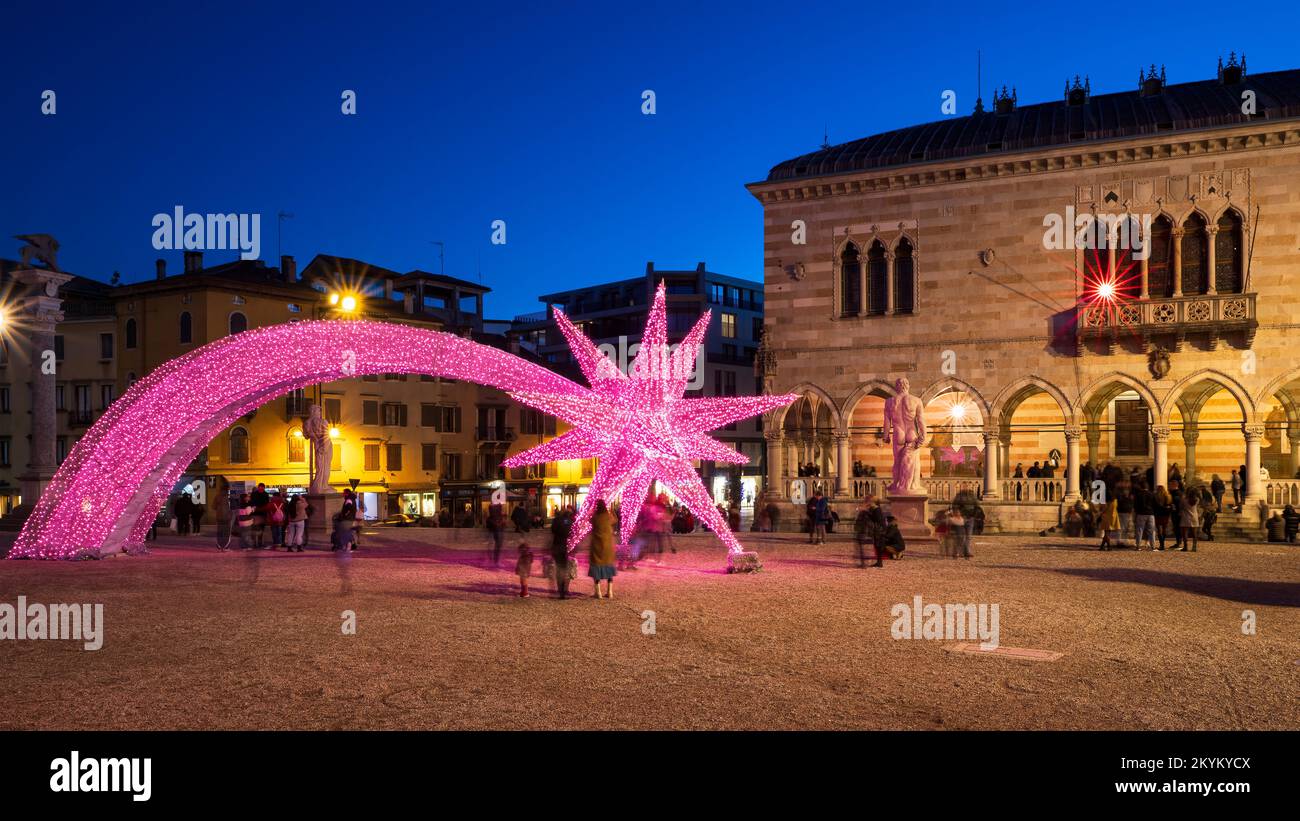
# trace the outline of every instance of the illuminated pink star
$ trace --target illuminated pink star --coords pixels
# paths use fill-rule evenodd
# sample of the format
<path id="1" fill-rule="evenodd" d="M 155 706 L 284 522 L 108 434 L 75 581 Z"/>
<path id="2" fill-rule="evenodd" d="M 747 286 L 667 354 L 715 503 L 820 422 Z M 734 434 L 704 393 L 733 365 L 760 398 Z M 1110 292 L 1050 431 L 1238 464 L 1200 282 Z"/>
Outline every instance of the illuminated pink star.
<path id="1" fill-rule="evenodd" d="M 744 550 L 713 503 L 691 461 L 698 460 L 745 464 L 748 457 L 706 434 L 732 422 L 790 404 L 798 395 L 690 398 L 683 396 L 711 317 L 707 310 L 676 349 L 667 344 L 664 284 L 659 283 L 640 348 L 626 375 L 557 309 L 554 317 L 591 387 L 546 393 L 521 391 L 511 394 L 516 400 L 567 421 L 573 428 L 552 440 L 503 461 L 505 467 L 596 457 L 598 466 L 569 538 L 569 546 L 577 546 L 589 531 L 596 500 L 621 504 L 621 542 L 626 543 L 633 533 L 652 482 L 659 481 L 703 523 L 713 530 L 734 555 Z"/>

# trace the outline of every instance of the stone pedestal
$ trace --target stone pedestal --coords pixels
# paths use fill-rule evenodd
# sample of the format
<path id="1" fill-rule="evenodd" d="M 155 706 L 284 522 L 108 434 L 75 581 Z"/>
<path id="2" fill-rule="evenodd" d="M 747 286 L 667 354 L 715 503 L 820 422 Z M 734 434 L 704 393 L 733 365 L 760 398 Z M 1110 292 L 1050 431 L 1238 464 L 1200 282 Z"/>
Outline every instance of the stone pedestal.
<path id="1" fill-rule="evenodd" d="M 324 494 L 306 494 L 307 501 L 311 508 L 311 512 L 307 521 L 308 538 L 313 542 L 318 544 L 323 542 L 328 546 L 329 536 L 333 528 L 333 518 L 342 508 L 344 499 L 343 494 L 335 492 Z"/>
<path id="2" fill-rule="evenodd" d="M 915 542 L 939 542 L 928 521 L 926 507 L 928 495 L 892 495 L 887 496 L 888 502 L 887 514 L 895 517 L 899 529 L 909 547 Z"/>

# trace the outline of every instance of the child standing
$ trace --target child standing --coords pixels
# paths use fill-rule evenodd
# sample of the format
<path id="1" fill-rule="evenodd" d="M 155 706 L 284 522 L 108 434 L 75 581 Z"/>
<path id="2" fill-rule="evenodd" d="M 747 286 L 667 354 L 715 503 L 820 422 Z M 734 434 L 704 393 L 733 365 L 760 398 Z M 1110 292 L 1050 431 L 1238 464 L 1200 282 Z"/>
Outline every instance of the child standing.
<path id="1" fill-rule="evenodd" d="M 520 591 L 519 596 L 523 598 L 529 597 L 528 588 L 528 579 L 531 574 L 534 558 L 533 554 L 526 543 L 521 542 L 518 547 L 519 555 L 516 564 L 515 570 L 520 580 Z"/>

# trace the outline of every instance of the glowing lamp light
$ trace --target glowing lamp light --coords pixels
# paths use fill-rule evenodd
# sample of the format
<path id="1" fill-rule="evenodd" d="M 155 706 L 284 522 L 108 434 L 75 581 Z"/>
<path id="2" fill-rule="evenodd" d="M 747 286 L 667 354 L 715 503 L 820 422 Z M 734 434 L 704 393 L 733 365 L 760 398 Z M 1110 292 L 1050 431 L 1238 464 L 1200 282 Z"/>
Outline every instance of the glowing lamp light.
<path id="1" fill-rule="evenodd" d="M 340 301 L 340 295 L 337 293 L 331 293 L 329 296 L 329 304 L 332 306 L 337 306 Z"/>
<path id="2" fill-rule="evenodd" d="M 1110 301 L 1114 299 L 1116 294 L 1115 284 L 1109 280 L 1098 284 L 1096 291 L 1096 295 L 1098 299 Z"/>
<path id="3" fill-rule="evenodd" d="M 966 406 L 963 404 L 954 404 L 950 410 L 950 416 L 952 420 L 959 423 L 963 421 L 966 416 L 967 410 Z"/>
<path id="4" fill-rule="evenodd" d="M 301 429 L 295 428 L 292 432 L 292 436 L 295 438 L 303 438 L 303 434 Z"/>
<path id="5" fill-rule="evenodd" d="M 354 311 L 357 305 L 357 301 L 355 297 L 351 295 L 347 295 L 342 298 L 340 305 L 343 311 L 348 312 Z"/>
<path id="6" fill-rule="evenodd" d="M 329 435 L 331 439 L 336 439 L 340 437 L 341 433 L 339 428 L 335 426 L 329 427 Z"/>

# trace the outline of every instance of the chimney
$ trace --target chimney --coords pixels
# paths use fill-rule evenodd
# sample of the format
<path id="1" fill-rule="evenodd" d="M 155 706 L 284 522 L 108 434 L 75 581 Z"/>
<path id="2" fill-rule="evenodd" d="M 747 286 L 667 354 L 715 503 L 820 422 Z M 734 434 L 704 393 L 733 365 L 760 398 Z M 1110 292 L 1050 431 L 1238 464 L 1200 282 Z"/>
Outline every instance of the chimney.
<path id="1" fill-rule="evenodd" d="M 203 266 L 202 259 L 203 255 L 201 251 L 184 251 L 184 272 L 189 273 L 202 270 Z"/>
<path id="2" fill-rule="evenodd" d="M 280 260 L 280 271 L 282 279 L 288 283 L 294 283 L 298 281 L 296 262 L 292 255 L 281 255 Z"/>
<path id="3" fill-rule="evenodd" d="M 166 260 L 161 258 L 156 260 L 156 277 L 159 281 L 166 277 Z"/>

